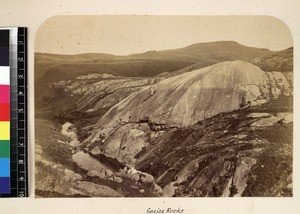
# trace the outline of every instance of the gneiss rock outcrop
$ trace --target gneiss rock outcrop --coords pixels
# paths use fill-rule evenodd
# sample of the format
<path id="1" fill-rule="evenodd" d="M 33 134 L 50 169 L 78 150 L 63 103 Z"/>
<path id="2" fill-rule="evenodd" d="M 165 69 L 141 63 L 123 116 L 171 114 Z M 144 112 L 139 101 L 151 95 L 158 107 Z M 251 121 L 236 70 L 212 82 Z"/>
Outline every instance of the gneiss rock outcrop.
<path id="1" fill-rule="evenodd" d="M 156 128 L 185 127 L 193 125 L 198 122 L 224 112 L 230 112 L 245 107 L 264 103 L 281 95 L 289 96 L 292 92 L 289 84 L 284 74 L 277 72 L 264 72 L 258 67 L 247 62 L 239 61 L 230 61 L 216 64 L 205 68 L 196 70 L 166 79 L 153 85 L 147 86 L 124 99 L 111 108 L 99 121 L 91 135 L 85 142 L 95 142 L 99 140 L 100 136 L 107 138 L 112 133 L 116 134 L 115 127 L 119 128 L 127 124 L 146 123 L 152 128 Z"/>
<path id="2" fill-rule="evenodd" d="M 247 62 L 239 61 L 225 62 L 169 78 L 151 86 L 146 87 L 142 90 L 126 98 L 113 107 L 107 113 L 99 122 L 100 125 L 107 126 L 114 126 L 120 123 L 133 123 L 147 120 L 152 123 L 157 124 L 166 124 L 172 126 L 187 126 L 192 125 L 202 120 L 223 112 L 229 112 L 248 105 L 253 105 L 267 101 L 282 94 L 287 95 L 291 92 L 285 76 L 281 73 L 268 73 L 263 71 L 258 67 Z"/>
<path id="3" fill-rule="evenodd" d="M 281 97 L 263 104 L 240 109 L 232 112 L 224 113 L 211 117 L 191 126 L 158 131 L 147 130 L 149 138 L 144 140 L 150 143 L 132 158 L 131 162 L 127 159 L 122 159 L 122 155 L 130 152 L 122 153 L 123 150 L 104 150 L 108 148 L 119 148 L 117 141 L 110 141 L 94 144 L 122 161 L 131 163 L 137 170 L 153 176 L 155 183 L 159 185 L 163 196 L 191 196 L 202 197 L 206 196 L 213 197 L 226 196 L 291 196 L 292 184 L 292 155 L 292 122 L 290 118 L 289 110 L 289 97 Z M 136 170 L 122 170 L 127 177 L 134 180 L 138 180 L 140 176 L 132 172 Z M 127 130 L 139 129 L 138 124 L 126 124 Z M 123 147 L 129 146 L 134 147 L 135 140 L 131 137 L 131 144 L 126 145 L 127 141 L 120 141 Z M 272 119 L 272 124 L 265 124 L 265 119 Z M 112 135 L 111 138 L 119 139 L 119 135 Z M 264 113 L 269 111 L 272 106 L 272 113 Z M 129 125 L 137 125 L 130 128 Z M 126 130 L 122 130 L 125 134 Z"/>

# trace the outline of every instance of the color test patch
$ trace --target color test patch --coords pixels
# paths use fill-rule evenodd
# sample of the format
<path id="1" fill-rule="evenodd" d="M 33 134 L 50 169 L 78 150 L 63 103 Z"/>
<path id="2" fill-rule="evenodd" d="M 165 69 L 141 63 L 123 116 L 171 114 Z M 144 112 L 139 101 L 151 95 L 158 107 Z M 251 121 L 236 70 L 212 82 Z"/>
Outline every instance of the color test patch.
<path id="1" fill-rule="evenodd" d="M 8 85 L 0 85 L 0 103 L 10 103 L 10 86 Z"/>
<path id="2" fill-rule="evenodd" d="M 10 138 L 10 122 L 4 122 L 0 121 L 0 140 L 9 140 Z"/>
<path id="3" fill-rule="evenodd" d="M 0 158 L 0 177 L 10 177 L 10 159 L 8 158 Z"/>
<path id="4" fill-rule="evenodd" d="M 0 103 L 0 121 L 10 121 L 10 104 L 8 103 Z"/>
<path id="5" fill-rule="evenodd" d="M 11 93 L 10 86 L 11 88 L 10 81 L 11 73 L 10 66 L 10 30 L 6 29 L 0 31 L 0 194 L 11 194 L 10 171 L 10 137 L 10 106 L 11 99 L 10 91 Z"/>
<path id="6" fill-rule="evenodd" d="M 10 34 L 9 30 L 1 30 L 0 33 L 0 66 L 9 66 L 9 40 Z"/>
<path id="7" fill-rule="evenodd" d="M 6 140 L 0 140 L 0 158 L 9 158 L 10 156 L 10 141 Z"/>
<path id="8" fill-rule="evenodd" d="M 0 66 L 0 85 L 9 85 L 10 83 L 10 67 L 6 66 Z"/>
<path id="9" fill-rule="evenodd" d="M 0 48 L 3 47 L 9 47 L 9 40 L 10 34 L 9 30 L 1 30 L 0 33 Z"/>
<path id="10" fill-rule="evenodd" d="M 0 177 L 0 193 L 3 194 L 10 194 L 10 177 Z"/>
<path id="11" fill-rule="evenodd" d="M 3 66 L 9 66 L 9 55 L 7 54 L 5 54 L 9 52 L 9 48 L 7 47 L 0 47 L 0 57 L 1 55 L 0 61 L 0 65 Z"/>
<path id="12" fill-rule="evenodd" d="M 14 27 L 10 28 L 0 28 L 0 198 L 5 197 L 24 197 L 28 196 L 27 169 L 27 100 L 27 30 L 23 27 Z"/>

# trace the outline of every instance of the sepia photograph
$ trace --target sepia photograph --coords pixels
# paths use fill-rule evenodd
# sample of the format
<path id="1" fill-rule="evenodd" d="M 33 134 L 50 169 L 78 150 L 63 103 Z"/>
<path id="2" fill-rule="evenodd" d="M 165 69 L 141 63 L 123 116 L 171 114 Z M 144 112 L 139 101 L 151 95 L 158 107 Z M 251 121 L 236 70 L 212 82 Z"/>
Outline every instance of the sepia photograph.
<path id="1" fill-rule="evenodd" d="M 93 197 L 293 197 L 293 39 L 288 27 L 279 19 L 269 16 L 144 16 L 140 15 L 92 16 L 71 16 L 55 16 L 45 21 L 38 30 L 35 39 L 34 61 L 35 125 L 35 195 L 40 198 Z"/>

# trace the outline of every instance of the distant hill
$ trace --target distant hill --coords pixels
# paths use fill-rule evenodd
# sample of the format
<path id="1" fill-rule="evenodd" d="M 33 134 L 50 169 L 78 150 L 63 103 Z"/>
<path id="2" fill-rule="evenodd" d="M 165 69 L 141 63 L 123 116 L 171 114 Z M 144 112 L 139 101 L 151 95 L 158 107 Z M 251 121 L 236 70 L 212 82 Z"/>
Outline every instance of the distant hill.
<path id="1" fill-rule="evenodd" d="M 212 64 L 224 61 L 237 60 L 251 61 L 255 58 L 260 57 L 264 57 L 272 54 L 271 50 L 258 48 L 248 47 L 232 41 L 223 41 L 219 42 L 214 42 L 194 44 L 183 48 L 160 51 L 150 51 L 139 54 L 133 54 L 126 56 L 117 56 L 99 53 L 93 53 L 74 55 L 61 55 L 41 53 L 35 53 L 35 78 L 39 78 L 45 75 L 51 78 L 57 77 L 57 79 L 73 78 L 79 75 L 84 75 L 92 72 L 95 73 L 107 73 L 119 76 L 154 76 L 164 72 L 172 72 L 193 64 L 202 62 L 204 64 Z M 63 71 L 63 75 L 59 74 Z"/>
<path id="2" fill-rule="evenodd" d="M 257 56 L 264 56 L 268 55 L 272 52 L 267 49 L 249 47 L 245 46 L 233 41 L 218 41 L 216 42 L 198 43 L 183 48 L 166 50 L 162 51 L 152 51 L 141 54 L 130 55 L 137 59 L 141 58 L 145 58 L 158 59 L 158 58 L 171 59 L 178 58 L 178 60 L 188 60 L 192 61 L 196 63 L 199 62 L 203 62 L 208 59 L 218 61 L 218 62 L 228 60 L 241 60 L 248 61 L 252 59 Z"/>
<path id="3" fill-rule="evenodd" d="M 258 66 L 262 69 L 266 71 L 274 71 L 289 72 L 293 71 L 293 47 L 287 49 L 273 53 L 273 54 L 262 57 L 258 57 L 254 59 L 253 63 Z"/>

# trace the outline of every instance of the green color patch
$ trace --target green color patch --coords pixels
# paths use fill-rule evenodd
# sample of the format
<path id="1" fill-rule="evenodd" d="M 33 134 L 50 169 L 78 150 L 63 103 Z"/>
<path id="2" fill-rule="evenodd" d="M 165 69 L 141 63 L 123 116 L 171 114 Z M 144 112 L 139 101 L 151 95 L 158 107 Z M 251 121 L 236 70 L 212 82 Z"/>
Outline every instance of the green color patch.
<path id="1" fill-rule="evenodd" d="M 10 141 L 6 140 L 0 140 L 0 158 L 9 158 L 10 156 Z"/>

